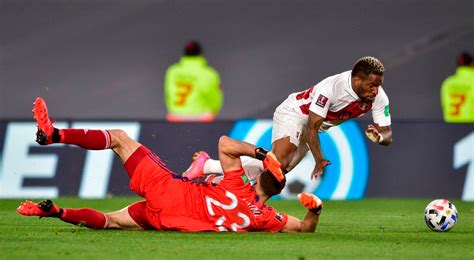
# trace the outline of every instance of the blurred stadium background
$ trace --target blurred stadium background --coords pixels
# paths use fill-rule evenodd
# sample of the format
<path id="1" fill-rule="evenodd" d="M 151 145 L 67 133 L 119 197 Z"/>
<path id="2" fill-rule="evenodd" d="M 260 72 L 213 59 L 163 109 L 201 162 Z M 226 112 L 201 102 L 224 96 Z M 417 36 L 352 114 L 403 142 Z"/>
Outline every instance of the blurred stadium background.
<path id="1" fill-rule="evenodd" d="M 0 0 L 0 198 L 10 199 L 73 196 L 102 199 L 106 197 L 131 195 L 126 174 L 111 152 L 92 152 L 62 145 L 39 147 L 34 142 L 35 125 L 31 115 L 31 103 L 39 95 L 48 102 L 51 114 L 59 127 L 104 128 L 122 128 L 160 155 L 171 169 L 180 172 L 186 169 L 195 150 L 207 150 L 215 158 L 218 136 L 225 134 L 266 147 L 270 146 L 271 120 L 274 108 L 291 93 L 305 89 L 328 76 L 350 69 L 357 58 L 369 55 L 380 58 L 386 68 L 384 88 L 390 98 L 394 143 L 388 148 L 369 143 L 362 131 L 370 121 L 370 116 L 347 123 L 321 136 L 324 154 L 333 162 L 320 182 L 310 182 L 309 175 L 314 163 L 309 157 L 290 175 L 287 187 L 280 198 L 292 198 L 302 190 L 314 192 L 326 200 L 350 200 L 366 198 L 425 198 L 426 203 L 436 198 L 474 201 L 474 124 L 447 124 L 443 122 L 439 94 L 442 81 L 455 72 L 455 57 L 462 51 L 474 52 L 473 0 L 433 1 L 408 0 L 390 1 L 368 0 L 364 1 L 204 0 L 69 1 L 51 0 Z M 308 255 L 324 250 L 326 256 L 337 256 L 338 250 L 332 250 L 334 235 L 343 241 L 335 247 L 350 251 L 364 240 L 366 250 L 372 251 L 374 242 L 391 242 L 372 255 L 357 254 L 375 257 L 391 256 L 400 241 L 412 243 L 423 240 L 424 244 L 410 248 L 408 258 L 416 257 L 422 248 L 433 254 L 437 248 L 429 243 L 430 237 L 418 225 L 418 214 L 422 217 L 424 200 L 413 202 L 409 208 L 400 209 L 407 201 L 397 201 L 400 218 L 388 237 L 382 233 L 374 240 L 374 231 L 384 231 L 393 220 L 381 207 L 390 203 L 369 200 L 367 205 L 356 202 L 328 202 L 328 221 L 322 224 L 322 238 L 329 239 L 316 250 L 313 237 L 290 237 L 289 248 L 280 246 L 277 236 L 273 242 L 282 252 L 272 251 L 274 257 L 290 257 L 286 253 L 303 238 Z M 191 39 L 200 40 L 210 65 L 220 71 L 225 102 L 217 121 L 212 123 L 167 123 L 163 94 L 165 68 L 179 59 L 184 42 Z M 0 200 L 0 225 L 4 227 L 0 235 L 4 250 L 10 250 L 10 256 L 24 256 L 18 245 L 34 246 L 24 236 L 40 239 L 32 230 L 34 223 L 17 217 L 12 210 L 16 201 Z M 450 243 L 440 236 L 435 241 L 466 249 L 472 238 L 472 222 L 466 221 Z M 77 248 L 66 247 L 65 251 L 82 256 L 97 256 L 101 246 L 88 252 L 88 242 L 98 240 L 96 233 L 82 233 L 83 237 Z M 359 220 L 351 217 L 348 208 L 361 215 L 363 211 L 377 212 L 372 216 L 366 212 L 370 225 L 363 238 L 357 236 Z M 190 245 L 187 236 L 176 239 L 160 235 L 162 240 L 172 239 L 174 246 L 166 252 L 170 256 L 187 256 L 179 251 L 183 243 Z M 64 224 L 47 220 L 47 231 L 41 239 L 63 232 Z M 464 202 L 460 208 L 460 218 L 473 216 L 473 203 Z M 131 240 L 119 241 L 121 253 L 129 257 L 126 247 Z M 297 206 L 280 200 L 273 202 L 298 212 Z M 104 210 L 115 210 L 106 200 L 95 206 Z M 253 256 L 270 257 L 252 247 Z M 72 205 L 82 206 L 87 203 L 65 199 Z M 231 246 L 236 240 L 231 237 L 222 237 Z M 422 237 L 412 238 L 412 226 Z M 75 241 L 75 235 L 66 233 L 65 238 Z M 464 251 L 456 251 L 458 257 L 467 256 Z M 52 249 L 68 241 L 60 240 Z M 241 248 L 250 246 L 242 239 Z M 113 233 L 112 248 L 118 234 Z M 147 234 L 147 240 L 158 239 Z"/>
<path id="2" fill-rule="evenodd" d="M 343 140 L 335 133 L 322 138 L 329 159 L 336 162 L 320 184 L 306 183 L 311 161 L 300 167 L 301 179 L 294 174 L 293 194 L 303 189 L 314 191 L 325 199 L 335 199 L 371 197 L 462 197 L 474 199 L 473 124 L 447 125 L 442 120 L 439 91 L 442 80 L 455 71 L 455 56 L 463 50 L 474 52 L 473 1 L 344 1 L 189 1 L 56 1 L 2 0 L 0 4 L 0 163 L 0 197 L 78 195 L 85 197 L 102 197 L 108 194 L 128 194 L 127 180 L 119 164 L 111 155 L 93 156 L 68 146 L 40 149 L 33 143 L 34 124 L 31 119 L 31 103 L 37 95 L 47 99 L 53 117 L 65 126 L 100 128 L 115 127 L 128 129 L 130 134 L 152 148 L 167 161 L 170 168 L 180 172 L 187 168 L 193 151 L 204 149 L 216 157 L 216 142 L 219 135 L 226 134 L 269 147 L 269 132 L 273 110 L 290 93 L 305 89 L 327 76 L 350 69 L 354 61 L 361 56 L 371 55 L 381 58 L 387 69 L 384 87 L 390 98 L 395 143 L 388 148 L 367 143 L 361 132 L 371 117 L 367 117 L 342 128 Z M 180 59 L 183 43 L 190 39 L 201 40 L 208 62 L 221 73 L 225 102 L 217 122 L 210 124 L 168 124 L 164 119 L 166 114 L 163 98 L 163 84 L 166 67 Z M 259 125 L 257 137 L 246 135 Z M 352 158 L 341 158 L 348 150 Z"/>

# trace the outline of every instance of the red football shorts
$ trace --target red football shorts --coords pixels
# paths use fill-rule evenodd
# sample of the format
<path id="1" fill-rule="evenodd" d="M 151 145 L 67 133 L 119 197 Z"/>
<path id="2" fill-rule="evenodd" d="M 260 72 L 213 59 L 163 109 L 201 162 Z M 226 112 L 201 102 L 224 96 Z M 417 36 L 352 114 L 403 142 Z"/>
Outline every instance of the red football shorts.
<path id="1" fill-rule="evenodd" d="M 152 225 L 149 222 L 146 212 L 146 201 L 140 201 L 130 205 L 128 208 L 128 212 L 132 219 L 141 227 L 146 230 L 150 230 L 154 229 Z"/>
<path id="2" fill-rule="evenodd" d="M 160 187 L 171 179 L 173 173 L 167 169 L 165 165 L 160 158 L 144 146 L 140 146 L 127 160 L 124 165 L 130 178 L 130 189 L 140 196 L 148 199 L 148 195 L 156 192 Z M 174 175 L 178 178 L 179 176 Z"/>
<path id="3" fill-rule="evenodd" d="M 124 165 L 130 178 L 130 189 L 140 196 L 146 198 L 146 203 L 140 207 L 145 207 L 144 213 L 149 224 L 158 229 L 162 229 L 162 217 L 172 215 L 185 216 L 189 214 L 186 206 L 186 194 L 189 194 L 190 184 L 183 181 L 182 177 L 171 172 L 165 165 L 160 158 L 144 146 L 140 146 L 127 160 Z M 131 209 L 139 212 L 139 206 L 136 205 Z M 137 223 L 142 221 L 133 213 L 135 217 L 134 220 L 138 218 Z"/>

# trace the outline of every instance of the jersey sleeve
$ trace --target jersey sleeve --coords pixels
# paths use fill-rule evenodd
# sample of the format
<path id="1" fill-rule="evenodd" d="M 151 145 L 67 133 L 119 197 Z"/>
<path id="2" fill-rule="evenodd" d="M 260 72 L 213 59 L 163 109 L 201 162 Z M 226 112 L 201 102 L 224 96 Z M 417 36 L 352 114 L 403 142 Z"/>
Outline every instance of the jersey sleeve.
<path id="1" fill-rule="evenodd" d="M 288 220 L 288 216 L 286 214 L 280 213 L 274 208 L 269 206 L 264 206 L 263 213 L 264 217 L 258 221 L 258 231 L 267 232 L 278 232 L 282 230 L 286 224 Z"/>
<path id="2" fill-rule="evenodd" d="M 219 185 L 223 185 L 228 189 L 234 191 L 236 191 L 247 190 L 250 185 L 249 181 L 245 182 L 244 180 L 248 180 L 243 169 L 238 169 L 240 170 L 228 171 L 224 172 L 224 176 L 223 180 L 219 183 Z"/>
<path id="3" fill-rule="evenodd" d="M 310 111 L 324 118 L 326 118 L 327 114 L 330 104 L 333 100 L 334 95 L 333 93 L 332 84 L 328 84 L 332 81 L 324 81 L 320 83 L 319 83 L 314 87 L 313 94 L 313 99 L 311 104 L 309 108 Z"/>
<path id="4" fill-rule="evenodd" d="M 389 101 L 388 97 L 382 88 L 380 88 L 380 90 L 374 103 L 374 108 L 373 106 L 372 112 L 373 122 L 378 125 L 381 126 L 387 126 L 391 125 L 391 118 L 389 106 Z"/>

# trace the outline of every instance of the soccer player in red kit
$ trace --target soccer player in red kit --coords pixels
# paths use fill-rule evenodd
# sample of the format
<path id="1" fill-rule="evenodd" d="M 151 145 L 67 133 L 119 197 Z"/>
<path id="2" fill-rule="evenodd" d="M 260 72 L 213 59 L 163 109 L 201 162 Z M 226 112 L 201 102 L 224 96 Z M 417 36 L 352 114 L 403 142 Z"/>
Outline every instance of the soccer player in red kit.
<path id="1" fill-rule="evenodd" d="M 123 130 L 108 130 L 60 129 L 54 128 L 49 118 L 47 108 L 43 99 L 37 98 L 34 104 L 33 113 L 38 125 L 37 142 L 42 145 L 57 143 L 73 144 L 83 148 L 95 150 L 112 149 L 122 161 L 130 178 L 130 188 L 145 200 L 133 204 L 121 210 L 106 214 L 93 209 L 82 209 L 60 208 L 49 199 L 36 204 L 31 201 L 24 202 L 18 207 L 17 213 L 28 216 L 55 217 L 72 224 L 82 224 L 89 228 L 144 229 L 169 230 L 190 232 L 201 231 L 227 231 L 244 232 L 251 231 L 274 232 L 314 232 L 317 224 L 322 207 L 322 201 L 314 195 L 305 193 L 300 194 L 300 201 L 308 210 L 303 220 L 284 214 L 264 204 L 271 196 L 279 193 L 284 185 L 285 179 L 278 162 L 273 154 L 253 145 L 223 136 L 219 140 L 219 158 L 225 173 L 222 181 L 217 184 L 205 179 L 191 181 L 173 173 L 165 166 L 161 159 L 144 146 L 133 140 Z M 245 182 L 244 173 L 240 159 L 244 155 L 263 160 L 266 170 L 258 177 L 255 185 L 251 186 L 249 182 Z"/>

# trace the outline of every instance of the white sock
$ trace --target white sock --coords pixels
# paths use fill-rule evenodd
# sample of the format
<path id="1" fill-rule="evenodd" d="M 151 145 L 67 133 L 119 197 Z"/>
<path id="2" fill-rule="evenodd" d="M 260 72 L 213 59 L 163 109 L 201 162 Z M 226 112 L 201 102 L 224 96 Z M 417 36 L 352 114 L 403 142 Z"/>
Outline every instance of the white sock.
<path id="1" fill-rule="evenodd" d="M 250 180 L 254 180 L 256 179 L 258 175 L 262 173 L 264 169 L 263 166 L 263 162 L 257 159 L 250 157 L 246 156 L 242 156 L 241 159 L 243 168 Z"/>
<path id="2" fill-rule="evenodd" d="M 254 180 L 263 170 L 263 162 L 254 158 L 244 156 L 241 157 L 242 162 L 242 166 L 245 172 L 249 178 L 250 180 Z M 223 170 L 219 160 L 210 159 L 205 162 L 203 170 L 204 174 L 217 173 L 223 173 Z"/>
<path id="3" fill-rule="evenodd" d="M 217 173 L 223 173 L 223 170 L 219 160 L 209 159 L 205 162 L 203 170 L 204 172 L 204 174 Z"/>

